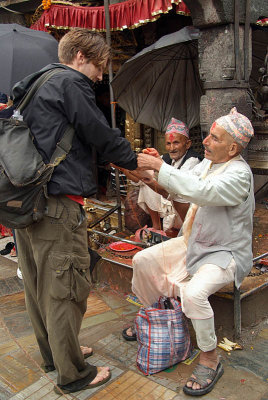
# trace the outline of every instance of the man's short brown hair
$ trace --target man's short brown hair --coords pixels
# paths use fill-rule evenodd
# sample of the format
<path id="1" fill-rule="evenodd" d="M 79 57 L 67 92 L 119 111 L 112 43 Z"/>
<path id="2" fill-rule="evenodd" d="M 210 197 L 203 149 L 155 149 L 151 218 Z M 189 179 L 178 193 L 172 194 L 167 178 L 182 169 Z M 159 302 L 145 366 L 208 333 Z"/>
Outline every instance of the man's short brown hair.
<path id="1" fill-rule="evenodd" d="M 87 29 L 83 28 L 72 28 L 69 32 L 65 34 L 59 43 L 58 49 L 58 53 L 59 61 L 64 64 L 71 64 L 79 50 L 84 55 L 88 62 L 93 62 L 97 66 L 105 65 L 111 56 L 111 50 L 110 48 L 101 34 L 93 32 Z"/>

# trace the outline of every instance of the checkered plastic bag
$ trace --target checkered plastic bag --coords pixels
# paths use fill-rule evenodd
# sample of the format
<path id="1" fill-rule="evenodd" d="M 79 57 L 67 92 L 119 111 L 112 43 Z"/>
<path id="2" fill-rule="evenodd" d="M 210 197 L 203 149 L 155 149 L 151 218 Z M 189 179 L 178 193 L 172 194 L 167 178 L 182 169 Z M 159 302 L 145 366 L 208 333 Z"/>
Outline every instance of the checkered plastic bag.
<path id="1" fill-rule="evenodd" d="M 135 321 L 138 345 L 137 364 L 138 369 L 146 375 L 150 375 L 168 368 L 179 362 L 183 361 L 191 355 L 192 349 L 188 327 L 186 319 L 181 309 L 181 303 L 177 300 L 173 298 L 160 297 L 158 302 L 154 303 L 152 307 L 144 308 L 140 308 Z"/>

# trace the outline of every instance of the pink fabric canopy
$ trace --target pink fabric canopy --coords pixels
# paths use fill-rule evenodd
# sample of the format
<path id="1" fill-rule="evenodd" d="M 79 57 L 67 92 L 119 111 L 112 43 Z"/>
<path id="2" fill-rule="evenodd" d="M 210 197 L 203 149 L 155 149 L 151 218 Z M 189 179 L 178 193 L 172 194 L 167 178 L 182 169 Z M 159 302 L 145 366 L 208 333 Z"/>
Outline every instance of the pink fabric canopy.
<path id="1" fill-rule="evenodd" d="M 114 31 L 137 27 L 150 21 L 156 20 L 162 13 L 167 13 L 172 7 L 174 3 L 176 7 L 176 12 L 185 15 L 190 15 L 190 12 L 183 2 L 178 0 L 142 0 L 129 0 L 124 2 L 113 4 L 109 6 L 110 14 L 110 28 Z M 48 31 L 52 28 L 61 29 L 68 29 L 71 27 L 83 27 L 95 31 L 105 31 L 105 14 L 104 7 L 85 7 L 73 5 L 56 4 L 55 1 L 48 10 L 45 10 L 40 19 L 30 27 L 34 30 Z"/>

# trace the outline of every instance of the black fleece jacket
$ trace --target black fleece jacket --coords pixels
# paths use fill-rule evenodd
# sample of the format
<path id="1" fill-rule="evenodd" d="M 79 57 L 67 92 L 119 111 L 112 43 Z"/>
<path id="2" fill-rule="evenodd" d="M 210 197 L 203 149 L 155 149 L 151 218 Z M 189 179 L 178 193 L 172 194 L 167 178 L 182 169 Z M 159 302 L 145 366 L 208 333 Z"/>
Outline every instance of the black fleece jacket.
<path id="1" fill-rule="evenodd" d="M 59 72 L 51 77 L 37 92 L 23 112 L 23 116 L 33 135 L 38 150 L 47 164 L 57 144 L 62 136 L 68 124 L 72 124 L 75 130 L 72 147 L 66 159 L 57 166 L 48 185 L 48 193 L 55 195 L 62 194 L 79 195 L 86 197 L 96 194 L 96 184 L 93 171 L 92 151 L 94 147 L 100 157 L 119 166 L 132 170 L 137 167 L 136 155 L 131 149 L 129 142 L 121 136 L 120 130 L 111 128 L 95 101 L 95 94 L 92 88 L 93 82 L 80 72 L 61 64 L 50 64 L 42 70 L 25 78 L 14 86 L 13 91 L 14 104 L 17 105 L 35 80 L 44 72 L 51 69 L 60 67 Z"/>

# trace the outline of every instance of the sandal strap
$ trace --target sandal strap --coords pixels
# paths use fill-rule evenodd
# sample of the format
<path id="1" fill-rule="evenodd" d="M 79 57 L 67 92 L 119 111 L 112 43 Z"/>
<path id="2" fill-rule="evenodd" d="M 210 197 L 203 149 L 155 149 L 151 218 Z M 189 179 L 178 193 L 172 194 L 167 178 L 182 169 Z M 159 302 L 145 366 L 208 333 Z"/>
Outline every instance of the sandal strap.
<path id="1" fill-rule="evenodd" d="M 207 381 L 207 379 L 213 381 L 217 373 L 214 369 L 208 367 L 201 364 L 198 364 L 195 369 L 194 369 L 192 374 L 196 376 L 195 377 L 191 377 L 187 380 L 194 383 L 195 382 L 197 383 L 203 388 L 209 385 L 209 384 Z"/>
<path id="2" fill-rule="evenodd" d="M 131 329 L 132 335 L 136 335 L 136 330 L 134 325 L 133 325 L 129 327 Z"/>

